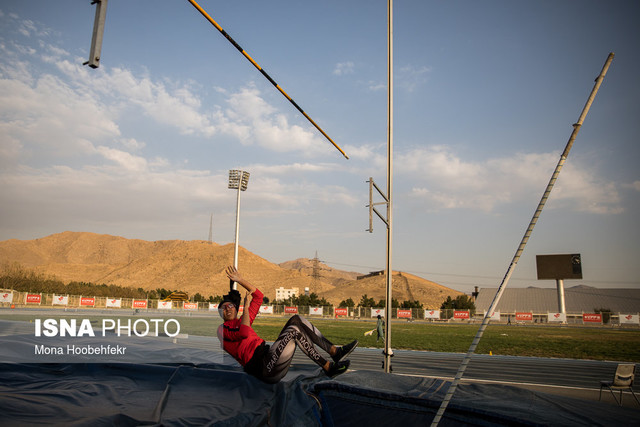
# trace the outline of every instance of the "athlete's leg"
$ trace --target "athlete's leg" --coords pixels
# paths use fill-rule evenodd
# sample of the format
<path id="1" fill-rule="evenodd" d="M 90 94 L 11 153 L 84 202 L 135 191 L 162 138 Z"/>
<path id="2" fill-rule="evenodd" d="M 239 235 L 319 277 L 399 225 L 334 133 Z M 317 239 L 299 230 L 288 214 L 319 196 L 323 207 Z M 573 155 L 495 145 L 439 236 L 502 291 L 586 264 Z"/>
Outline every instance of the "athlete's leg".
<path id="1" fill-rule="evenodd" d="M 294 326 L 300 329 L 306 336 L 310 340 L 328 353 L 335 362 L 337 362 L 349 355 L 355 348 L 358 344 L 357 340 L 343 346 L 335 346 L 313 325 L 304 317 L 297 315 L 291 317 L 286 326 Z"/>
<path id="2" fill-rule="evenodd" d="M 343 347 L 337 347 L 324 337 L 321 332 L 303 317 L 296 315 L 291 317 L 264 357 L 261 379 L 267 382 L 277 382 L 285 376 L 290 366 L 296 347 L 300 347 L 303 352 L 330 376 L 334 376 L 346 372 L 349 366 L 349 360 L 340 361 L 343 355 L 348 354 L 352 349 L 345 353 L 341 351 Z M 329 353 L 334 361 L 329 361 L 322 357 L 315 347 L 314 343 Z M 354 341 L 353 348 L 358 342 Z"/>
<path id="3" fill-rule="evenodd" d="M 326 352 L 331 355 L 335 353 L 336 348 L 328 339 L 324 337 L 322 333 L 304 317 L 297 315 L 295 315 L 290 318 L 285 327 L 293 325 L 306 335 L 307 338 Z"/>

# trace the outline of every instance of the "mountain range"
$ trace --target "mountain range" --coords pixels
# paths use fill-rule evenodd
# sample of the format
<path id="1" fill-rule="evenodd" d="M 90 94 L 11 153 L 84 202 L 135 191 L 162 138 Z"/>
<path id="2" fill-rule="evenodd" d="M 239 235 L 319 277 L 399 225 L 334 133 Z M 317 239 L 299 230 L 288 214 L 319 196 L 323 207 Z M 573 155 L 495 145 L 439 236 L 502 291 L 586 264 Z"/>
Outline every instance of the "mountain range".
<path id="1" fill-rule="evenodd" d="M 18 263 L 21 267 L 64 282 L 76 281 L 111 284 L 148 290 L 160 288 L 183 291 L 192 294 L 199 293 L 206 297 L 210 295 L 222 295 L 229 290 L 229 282 L 224 272 L 226 266 L 233 264 L 234 243 L 221 245 L 214 242 L 173 240 L 165 241 L 148 241 L 84 232 L 72 232 L 68 231 L 32 240 L 21 240 L 13 239 L 0 242 L 0 269 Z M 363 275 L 359 273 L 334 269 L 315 259 L 302 258 L 278 264 L 274 264 L 239 246 L 239 270 L 246 279 L 262 290 L 272 302 L 275 298 L 275 288 L 298 288 L 301 294 L 307 289 L 335 305 L 349 297 L 358 303 L 364 294 L 377 301 L 385 298 L 386 279 L 384 274 Z M 462 293 L 417 276 L 406 273 L 393 271 L 393 297 L 399 301 L 418 300 L 427 308 L 438 308 L 449 295 L 453 298 Z"/>

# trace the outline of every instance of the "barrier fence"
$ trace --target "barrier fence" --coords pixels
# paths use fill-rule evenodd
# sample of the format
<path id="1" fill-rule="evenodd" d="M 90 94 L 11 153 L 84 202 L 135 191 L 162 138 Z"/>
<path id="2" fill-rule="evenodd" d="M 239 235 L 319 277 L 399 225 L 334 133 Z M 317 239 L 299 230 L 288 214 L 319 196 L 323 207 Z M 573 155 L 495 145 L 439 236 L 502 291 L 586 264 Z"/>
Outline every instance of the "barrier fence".
<path id="1" fill-rule="evenodd" d="M 123 309 L 164 311 L 177 310 L 193 312 L 217 312 L 218 304 L 207 302 L 173 301 L 139 298 L 118 298 L 22 292 L 3 289 L 0 293 L 0 307 L 20 308 L 29 307 L 73 308 L 78 309 Z M 492 323 L 521 324 L 540 324 L 551 323 L 597 325 L 640 325 L 640 313 L 584 312 L 574 313 L 538 313 L 531 311 L 519 311 L 517 312 L 494 312 L 491 317 Z M 261 306 L 260 313 L 266 315 L 288 315 L 299 314 L 312 317 L 364 319 L 382 317 L 387 318 L 384 308 L 369 307 L 297 306 L 275 304 Z M 463 323 L 481 322 L 486 313 L 478 310 L 430 309 L 405 308 L 392 308 L 391 319 L 403 319 L 409 321 L 419 320 L 436 323 L 442 322 Z"/>

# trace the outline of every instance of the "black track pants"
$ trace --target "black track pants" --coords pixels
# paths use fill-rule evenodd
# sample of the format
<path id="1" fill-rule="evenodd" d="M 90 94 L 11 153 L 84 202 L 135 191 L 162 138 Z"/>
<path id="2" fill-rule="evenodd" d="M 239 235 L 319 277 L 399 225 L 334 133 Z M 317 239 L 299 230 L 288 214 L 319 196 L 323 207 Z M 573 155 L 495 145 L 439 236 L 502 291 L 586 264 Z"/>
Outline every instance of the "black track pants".
<path id="1" fill-rule="evenodd" d="M 311 360 L 321 367 L 323 367 L 327 361 L 320 354 L 315 347 L 315 344 L 328 354 L 333 344 L 324 337 L 321 332 L 306 319 L 298 315 L 294 315 L 288 321 L 277 338 L 263 357 L 261 373 L 257 376 L 265 382 L 273 383 L 277 382 L 285 376 L 291 363 L 297 345 Z"/>

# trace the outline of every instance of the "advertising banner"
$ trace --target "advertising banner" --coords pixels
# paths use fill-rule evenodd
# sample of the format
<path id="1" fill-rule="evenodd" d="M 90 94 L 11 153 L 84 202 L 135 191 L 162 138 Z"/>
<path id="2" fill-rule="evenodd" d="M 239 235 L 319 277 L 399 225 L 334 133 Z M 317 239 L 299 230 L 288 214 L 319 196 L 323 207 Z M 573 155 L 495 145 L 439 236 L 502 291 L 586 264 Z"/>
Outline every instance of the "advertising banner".
<path id="1" fill-rule="evenodd" d="M 111 298 L 107 298 L 106 301 L 106 307 L 115 308 L 120 308 L 121 306 L 121 299 Z"/>
<path id="2" fill-rule="evenodd" d="M 322 316 L 323 314 L 323 307 L 310 307 L 309 310 L 309 314 L 312 315 L 318 315 Z"/>
<path id="3" fill-rule="evenodd" d="M 95 306 L 95 298 L 93 297 L 81 297 L 80 301 L 80 305 L 83 306 Z"/>
<path id="4" fill-rule="evenodd" d="M 209 310 L 212 311 L 218 310 L 219 303 L 209 303 Z"/>
<path id="5" fill-rule="evenodd" d="M 562 313 L 548 313 L 548 322 L 566 322 L 566 314 Z"/>
<path id="6" fill-rule="evenodd" d="M 410 309 L 398 309 L 397 312 L 397 317 L 400 318 L 412 318 L 412 310 Z"/>
<path id="7" fill-rule="evenodd" d="M 197 310 L 198 308 L 198 303 L 194 302 L 183 302 L 183 309 L 188 310 Z"/>
<path id="8" fill-rule="evenodd" d="M 41 304 L 41 295 L 39 294 L 27 294 L 26 297 L 26 303 L 29 304 Z"/>
<path id="9" fill-rule="evenodd" d="M 267 306 L 261 305 L 260 308 L 259 313 L 266 314 L 273 314 L 274 311 L 273 306 Z"/>
<path id="10" fill-rule="evenodd" d="M 158 301 L 158 309 L 172 309 L 172 301 Z"/>
<path id="11" fill-rule="evenodd" d="M 440 310 L 431 310 L 425 309 L 424 312 L 424 318 L 427 319 L 440 319 Z"/>
<path id="12" fill-rule="evenodd" d="M 57 305 L 68 305 L 68 296 L 58 296 L 54 294 L 52 300 L 52 304 Z"/>
<path id="13" fill-rule="evenodd" d="M 603 319 L 601 313 L 583 313 L 583 322 L 598 323 L 602 323 Z"/>
<path id="14" fill-rule="evenodd" d="M 335 316 L 347 316 L 348 314 L 348 308 L 335 308 L 335 311 L 334 309 Z"/>
<path id="15" fill-rule="evenodd" d="M 383 308 L 371 308 L 371 317 L 377 317 L 379 314 L 381 317 L 385 317 L 385 309 Z"/>
<path id="16" fill-rule="evenodd" d="M 516 312 L 516 321 L 531 321 L 533 320 L 533 316 L 532 312 Z"/>
<path id="17" fill-rule="evenodd" d="M 494 311 L 490 317 L 489 316 L 490 320 L 498 321 L 502 320 L 501 319 L 500 311 Z M 486 310 L 485 312 L 485 317 L 486 315 Z"/>
<path id="18" fill-rule="evenodd" d="M 620 324 L 639 324 L 640 322 L 640 316 L 637 314 L 625 314 L 619 313 Z"/>
<path id="19" fill-rule="evenodd" d="M 0 293 L 0 302 L 6 303 L 10 303 L 13 302 L 13 293 L 11 292 L 4 292 Z"/>
<path id="20" fill-rule="evenodd" d="M 147 300 L 133 300 L 132 304 L 132 308 L 142 308 L 146 309 L 147 307 Z"/>
<path id="21" fill-rule="evenodd" d="M 454 319 L 470 319 L 470 313 L 471 312 L 467 311 L 454 310 Z"/>
<path id="22" fill-rule="evenodd" d="M 298 309 L 297 306 L 293 307 L 291 307 L 285 306 L 285 313 L 288 314 L 296 314 L 298 313 Z"/>

